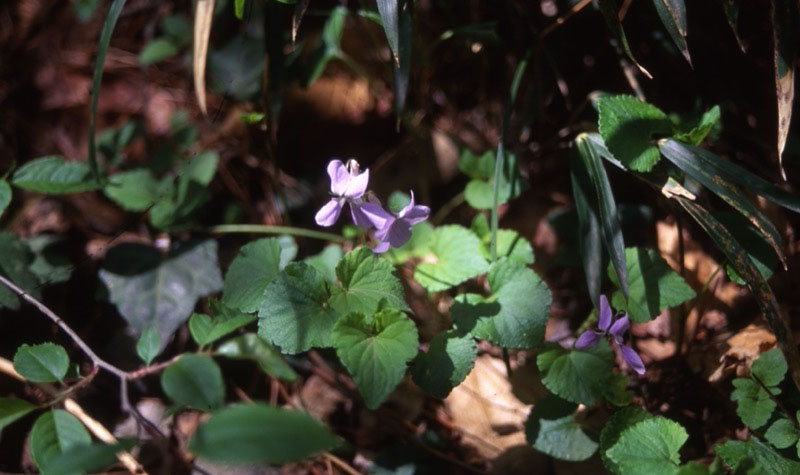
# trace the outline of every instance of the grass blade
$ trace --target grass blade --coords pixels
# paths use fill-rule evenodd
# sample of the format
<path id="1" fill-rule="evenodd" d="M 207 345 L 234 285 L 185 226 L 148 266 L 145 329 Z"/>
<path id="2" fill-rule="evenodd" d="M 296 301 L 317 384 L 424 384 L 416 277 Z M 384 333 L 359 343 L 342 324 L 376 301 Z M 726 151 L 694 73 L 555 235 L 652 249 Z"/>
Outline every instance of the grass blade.
<path id="1" fill-rule="evenodd" d="M 404 0 L 377 0 L 377 5 L 389 46 L 394 58 L 395 65 L 399 67 L 401 63 L 399 54 L 400 44 L 400 19 L 401 3 Z"/>
<path id="2" fill-rule="evenodd" d="M 199 106 L 203 114 L 207 114 L 206 90 L 205 81 L 205 74 L 209 42 L 214 10 L 214 0 L 198 0 L 196 4 L 195 17 L 193 35 L 193 51 L 192 64 L 195 92 Z"/>
<path id="3" fill-rule="evenodd" d="M 691 66 L 691 60 L 686 41 L 687 30 L 686 13 L 684 0 L 653 0 L 657 12 L 665 28 L 678 48 Z"/>
<path id="4" fill-rule="evenodd" d="M 777 146 L 780 169 L 784 180 L 786 180 L 786 174 L 783 165 L 782 155 L 784 150 L 790 127 L 794 94 L 794 63 L 797 50 L 796 42 L 797 38 L 796 33 L 798 6 L 797 0 L 773 0 L 773 18 L 774 60 L 778 121 L 778 129 Z"/>
<path id="5" fill-rule="evenodd" d="M 99 95 L 103 72 L 105 59 L 108 49 L 113 31 L 122 10 L 127 0 L 114 0 L 110 7 L 101 31 L 92 83 L 88 137 L 88 162 L 94 178 L 97 183 L 102 183 L 99 167 L 96 154 L 96 119 Z"/>
<path id="6" fill-rule="evenodd" d="M 612 35 L 618 40 L 627 56 L 638 68 L 645 76 L 652 79 L 652 75 L 643 67 L 639 63 L 635 58 L 632 52 L 618 16 L 619 9 L 616 0 L 598 0 L 598 5 Z"/>
<path id="7" fill-rule="evenodd" d="M 578 220 L 578 239 L 588 291 L 594 305 L 599 307 L 599 299 L 602 283 L 602 239 L 596 202 L 593 198 L 596 194 L 593 189 L 590 178 L 578 154 L 573 154 L 571 162 L 570 172 L 573 194 Z"/>

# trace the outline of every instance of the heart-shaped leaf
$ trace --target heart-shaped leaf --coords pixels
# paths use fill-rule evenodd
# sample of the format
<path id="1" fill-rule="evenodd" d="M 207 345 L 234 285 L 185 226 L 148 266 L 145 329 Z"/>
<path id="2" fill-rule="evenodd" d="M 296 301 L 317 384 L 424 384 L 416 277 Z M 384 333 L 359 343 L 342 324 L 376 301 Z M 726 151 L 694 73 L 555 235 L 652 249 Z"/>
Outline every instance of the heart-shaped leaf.
<path id="1" fill-rule="evenodd" d="M 296 243 L 289 237 L 284 238 L 271 238 L 261 239 L 247 244 L 240 249 L 238 254 L 231 264 L 225 277 L 224 288 L 222 302 L 226 305 L 248 313 L 257 311 L 260 305 L 264 291 L 275 275 L 282 269 L 296 256 L 297 250 Z"/>

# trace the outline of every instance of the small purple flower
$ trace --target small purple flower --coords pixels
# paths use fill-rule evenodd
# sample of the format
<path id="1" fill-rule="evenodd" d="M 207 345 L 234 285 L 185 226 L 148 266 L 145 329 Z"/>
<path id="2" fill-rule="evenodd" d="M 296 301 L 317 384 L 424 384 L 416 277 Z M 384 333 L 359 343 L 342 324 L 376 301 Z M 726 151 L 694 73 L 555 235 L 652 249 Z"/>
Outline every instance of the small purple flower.
<path id="1" fill-rule="evenodd" d="M 346 166 L 341 160 L 333 160 L 328 164 L 327 171 L 331 181 L 331 200 L 318 211 L 315 217 L 316 223 L 321 226 L 332 226 L 338 220 L 345 202 L 349 203 L 352 217 L 355 224 L 360 227 L 367 228 L 376 227 L 384 224 L 385 218 L 380 215 L 376 215 L 368 210 L 363 209 L 364 203 L 362 198 L 367 189 L 369 178 L 369 169 L 360 174 L 358 163 L 354 160 L 349 160 Z"/>
<path id="2" fill-rule="evenodd" d="M 430 209 L 426 206 L 420 205 L 415 205 L 413 191 L 411 191 L 411 199 L 408 205 L 401 210 L 396 216 L 392 216 L 377 205 L 370 203 L 365 205 L 376 215 L 380 213 L 373 206 L 385 213 L 383 225 L 376 225 L 375 237 L 382 242 L 372 249 L 377 253 L 382 253 L 387 251 L 390 247 L 400 247 L 410 239 L 414 225 L 427 219 L 430 213 Z"/>
<path id="3" fill-rule="evenodd" d="M 602 337 L 611 336 L 613 341 L 620 351 L 625 362 L 640 375 L 645 374 L 645 367 L 640 357 L 632 347 L 623 343 L 623 336 L 629 327 L 629 319 L 626 314 L 612 323 L 612 310 L 605 295 L 601 295 L 598 322 L 598 329 L 594 330 L 588 330 L 580 335 L 575 344 L 575 348 L 579 350 L 584 350 L 596 346 Z"/>

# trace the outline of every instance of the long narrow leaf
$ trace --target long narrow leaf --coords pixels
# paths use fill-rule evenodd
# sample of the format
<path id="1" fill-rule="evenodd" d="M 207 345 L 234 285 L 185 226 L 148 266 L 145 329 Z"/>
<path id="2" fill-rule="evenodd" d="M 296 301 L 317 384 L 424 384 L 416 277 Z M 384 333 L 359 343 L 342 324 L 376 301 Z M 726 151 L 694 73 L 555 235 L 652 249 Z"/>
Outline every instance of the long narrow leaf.
<path id="1" fill-rule="evenodd" d="M 667 146 L 678 149 L 683 148 L 692 154 L 698 161 L 699 165 L 712 175 L 718 175 L 726 181 L 737 183 L 743 188 L 766 198 L 790 210 L 800 213 L 800 198 L 779 188 L 763 179 L 732 163 L 719 157 L 715 154 L 701 148 L 681 143 L 672 139 L 667 139 L 661 143 L 661 147 Z"/>
<path id="2" fill-rule="evenodd" d="M 794 92 L 794 63 L 797 50 L 797 39 L 796 32 L 798 8 L 798 0 L 773 0 L 773 24 L 774 60 L 778 121 L 778 128 L 777 147 L 781 172 L 785 181 L 786 175 L 783 166 L 782 156 L 788 135 L 791 121 Z"/>
<path id="3" fill-rule="evenodd" d="M 702 161 L 697 158 L 697 152 L 704 150 L 699 148 L 691 149 L 675 140 L 668 140 L 660 143 L 661 154 L 684 172 L 699 182 L 734 208 L 745 217 L 756 227 L 771 246 L 786 267 L 786 257 L 783 247 L 781 235 L 772 223 L 736 185 L 718 175 L 709 167 L 704 166 Z"/>
<path id="4" fill-rule="evenodd" d="M 691 60 L 686 41 L 687 30 L 686 13 L 684 0 L 653 0 L 657 12 L 664 26 L 678 48 L 689 63 L 691 64 Z"/>
<path id="5" fill-rule="evenodd" d="M 206 90 L 205 81 L 205 74 L 208 52 L 208 48 L 213 17 L 214 9 L 214 0 L 197 0 L 196 5 L 193 35 L 193 53 L 192 64 L 195 92 L 199 106 L 203 114 L 207 114 Z"/>
<path id="6" fill-rule="evenodd" d="M 570 172 L 573 194 L 578 220 L 578 240 L 588 291 L 594 305 L 599 307 L 599 298 L 601 290 L 603 272 L 602 257 L 602 240 L 596 201 L 594 197 L 596 196 L 588 174 L 582 162 L 581 158 L 574 154 L 571 160 Z"/>
<path id="7" fill-rule="evenodd" d="M 407 96 L 410 70 L 412 43 L 412 6 L 410 1 L 406 1 L 404 6 L 399 13 L 398 35 L 399 35 L 397 55 L 397 60 L 394 66 L 395 88 L 395 107 L 398 120 L 403 112 Z"/>
<path id="8" fill-rule="evenodd" d="M 674 196 L 680 205 L 692 216 L 717 244 L 726 256 L 730 264 L 744 280 L 756 299 L 759 307 L 771 328 L 790 368 L 792 378 L 796 386 L 800 389 L 800 355 L 795 344 L 789 324 L 781 314 L 776 299 L 769 286 L 748 256 L 747 252 L 735 239 L 726 228 L 705 209 L 693 201 L 679 196 Z"/>
<path id="9" fill-rule="evenodd" d="M 739 35 L 738 21 L 739 19 L 739 0 L 721 0 L 726 17 L 738 44 L 741 50 L 744 52 L 744 46 Z"/>
<path id="10" fill-rule="evenodd" d="M 616 0 L 598 0 L 598 5 L 611 33 L 621 45 L 623 50 L 632 63 L 633 62 L 646 77 L 652 78 L 651 74 L 643 67 L 636 60 L 630 48 L 628 41 L 621 24 L 618 15 L 619 8 Z"/>
<path id="11" fill-rule="evenodd" d="M 583 166 L 589 175 L 595 190 L 598 207 L 603 240 L 608 251 L 619 280 L 623 294 L 628 298 L 628 280 L 624 241 L 615 202 L 605 169 L 601 160 L 601 154 L 593 147 L 593 143 L 584 134 L 580 134 L 576 139 L 576 147 Z"/>
<path id="12" fill-rule="evenodd" d="M 88 162 L 94 178 L 97 183 L 102 183 L 101 177 L 96 155 L 96 119 L 99 95 L 103 72 L 105 59 L 112 34 L 122 9 L 127 0 L 114 0 L 110 7 L 101 31 L 92 83 L 91 99 L 88 136 Z"/>
<path id="13" fill-rule="evenodd" d="M 400 19 L 401 3 L 405 0 L 377 0 L 377 5 L 384 29 L 396 66 L 400 67 L 400 57 L 399 53 L 400 45 Z"/>

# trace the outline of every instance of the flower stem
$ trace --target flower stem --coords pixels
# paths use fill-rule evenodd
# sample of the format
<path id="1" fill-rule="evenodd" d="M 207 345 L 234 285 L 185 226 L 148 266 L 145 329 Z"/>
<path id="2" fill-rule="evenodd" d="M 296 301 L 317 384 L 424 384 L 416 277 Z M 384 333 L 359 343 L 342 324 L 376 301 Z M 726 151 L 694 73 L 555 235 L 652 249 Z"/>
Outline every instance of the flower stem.
<path id="1" fill-rule="evenodd" d="M 282 234 L 331 241 L 342 243 L 347 241 L 347 239 L 339 235 L 325 232 L 287 226 L 265 225 L 243 224 L 235 224 L 231 225 L 219 225 L 204 229 L 208 232 L 214 234 L 234 234 L 238 233 L 247 234 Z"/>

